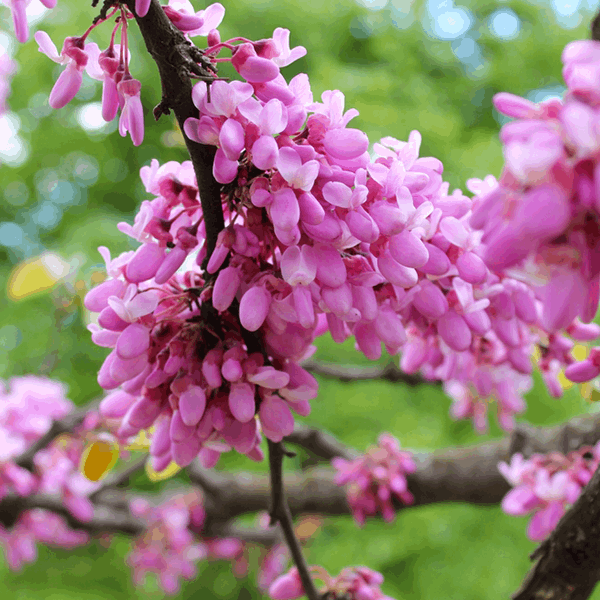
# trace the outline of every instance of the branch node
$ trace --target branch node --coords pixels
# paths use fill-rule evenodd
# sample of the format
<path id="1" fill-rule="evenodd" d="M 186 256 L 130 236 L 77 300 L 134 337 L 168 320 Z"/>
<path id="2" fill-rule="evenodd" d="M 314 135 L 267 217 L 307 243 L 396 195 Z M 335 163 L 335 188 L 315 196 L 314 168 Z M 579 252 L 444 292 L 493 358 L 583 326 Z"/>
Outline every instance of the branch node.
<path id="1" fill-rule="evenodd" d="M 170 115 L 171 113 L 169 101 L 164 95 L 160 102 L 153 110 L 153 114 L 156 122 L 158 121 L 162 115 Z"/>

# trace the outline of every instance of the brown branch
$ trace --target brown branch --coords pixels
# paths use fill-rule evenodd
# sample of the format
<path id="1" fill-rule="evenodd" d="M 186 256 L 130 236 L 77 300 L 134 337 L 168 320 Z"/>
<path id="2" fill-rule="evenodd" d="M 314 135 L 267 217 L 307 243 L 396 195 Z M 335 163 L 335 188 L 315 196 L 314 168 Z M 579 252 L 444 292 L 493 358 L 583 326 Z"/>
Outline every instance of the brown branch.
<path id="1" fill-rule="evenodd" d="M 415 506 L 440 502 L 466 502 L 483 505 L 498 504 L 510 488 L 498 471 L 497 464 L 500 460 L 508 460 L 514 452 L 522 452 L 526 457 L 535 452 L 545 453 L 554 450 L 564 452 L 597 442 L 600 437 L 600 413 L 574 419 L 567 423 L 552 428 L 537 428 L 521 424 L 509 438 L 495 442 L 439 451 L 432 454 L 416 453 L 417 473 L 408 477 L 409 488 L 415 497 Z M 202 469 L 194 462 L 187 470 L 192 482 L 213 490 L 216 495 L 207 494 L 204 502 L 207 513 L 206 535 L 218 537 L 240 537 L 247 541 L 260 542 L 279 541 L 274 531 L 240 529 L 231 521 L 240 515 L 268 509 L 271 495 L 269 477 L 246 473 L 231 474 Z M 118 532 L 133 536 L 143 531 L 144 525 L 129 513 L 130 493 L 108 486 L 94 500 L 94 518 L 88 523 L 81 523 L 69 513 L 58 498 L 37 494 L 25 498 L 9 495 L 0 501 L 0 523 L 10 528 L 23 510 L 42 508 L 64 516 L 71 527 L 93 533 Z M 344 490 L 334 483 L 334 471 L 329 468 L 317 468 L 301 473 L 287 473 L 284 479 L 291 514 L 349 515 Z M 585 531 L 597 531 L 591 525 L 587 528 L 588 516 L 599 512 L 589 499 L 589 493 L 598 497 L 598 474 L 584 495 L 588 500 L 578 502 L 565 523 L 561 522 L 556 534 L 562 542 L 557 546 L 541 547 L 534 583 L 540 581 L 541 573 L 546 577 L 565 553 L 581 550 L 572 532 L 583 523 Z M 290 439 L 317 454 L 352 456 L 352 452 L 326 434 L 299 427 Z M 600 554 L 591 552 L 591 541 L 586 535 L 583 545 L 592 557 Z M 573 568 L 564 572 L 569 577 L 581 573 Z M 579 600 L 580 596 L 564 596 L 570 600 Z M 571 534 L 562 534 L 567 524 Z M 592 524 L 600 523 L 600 513 Z M 519 596 L 516 600 L 525 600 L 529 596 Z M 543 596 L 530 596 L 536 600 Z"/>
<path id="2" fill-rule="evenodd" d="M 302 367 L 310 372 L 327 377 L 337 379 L 344 382 L 379 379 L 394 382 L 403 382 L 410 386 L 414 386 L 428 382 L 419 375 L 403 373 L 394 363 L 390 363 L 384 367 L 370 366 L 371 367 L 339 365 L 332 363 L 326 363 L 310 360 L 303 363 Z M 431 381 L 432 384 L 440 382 Z"/>
<path id="3" fill-rule="evenodd" d="M 510 488 L 496 468 L 498 461 L 507 461 L 516 451 L 530 457 L 534 452 L 545 453 L 553 450 L 565 453 L 585 445 L 592 445 L 600 439 L 600 413 L 575 418 L 564 424 L 549 428 L 538 428 L 519 423 L 511 436 L 502 440 L 471 446 L 447 449 L 431 453 L 415 453 L 416 473 L 408 477 L 409 488 L 415 497 L 415 506 L 443 502 L 465 502 L 482 505 L 497 504 Z M 219 522 L 226 522 L 242 514 L 268 509 L 270 494 L 268 477 L 245 473 L 234 474 L 202 469 L 195 461 L 187 470 L 191 480 L 206 491 L 205 502 L 209 519 Z M 315 468 L 302 473 L 286 474 L 285 481 L 290 509 L 293 515 L 304 513 L 331 515 L 349 514 L 344 491 L 333 482 L 334 472 L 329 468 Z M 345 447 L 328 434 L 302 426 L 298 426 L 287 439 L 328 460 L 337 455 L 351 460 L 357 453 Z M 94 496 L 93 501 L 115 509 L 126 506 L 117 490 L 107 489 L 113 480 L 109 480 L 102 492 Z M 51 429 L 56 435 L 67 430 L 67 424 L 64 418 Z M 31 461 L 33 446 L 20 457 L 22 465 L 25 457 Z M 9 507 L 2 501 L 0 505 L 0 522 Z M 72 415 L 72 423 L 83 417 L 82 412 Z M 43 439 L 46 445 L 54 438 L 48 433 Z M 44 446 L 38 442 L 35 446 Z"/>
<path id="4" fill-rule="evenodd" d="M 0 524 L 8 528 L 12 527 L 22 512 L 33 509 L 45 509 L 63 517 L 72 528 L 93 533 L 111 532 L 129 535 L 139 535 L 144 529 L 143 523 L 131 516 L 128 511 L 115 509 L 114 507 L 101 504 L 94 504 L 94 516 L 90 521 L 84 522 L 76 518 L 67 510 L 58 497 L 42 494 L 35 494 L 25 497 L 20 497 L 10 493 L 0 501 Z"/>
<path id="5" fill-rule="evenodd" d="M 337 440 L 331 435 L 319 429 L 308 427 L 300 423 L 296 423 L 294 429 L 293 433 L 285 438 L 287 442 L 297 445 L 306 449 L 313 455 L 329 462 L 336 457 L 340 457 L 351 460 L 359 456 L 356 451 L 345 446 Z"/>
<path id="6" fill-rule="evenodd" d="M 258 544 L 269 547 L 281 541 L 281 537 L 278 531 L 274 529 L 264 529 L 243 527 L 227 522 L 213 523 L 210 528 L 205 528 L 202 534 L 206 537 L 231 538 L 236 538 L 246 543 Z"/>
<path id="7" fill-rule="evenodd" d="M 407 477 L 409 490 L 415 495 L 414 506 L 445 502 L 464 502 L 479 505 L 499 504 L 510 487 L 497 469 L 498 462 L 510 460 L 512 454 L 519 452 L 526 456 L 553 451 L 567 452 L 585 445 L 592 445 L 600 439 L 600 413 L 576 418 L 564 424 L 547 429 L 519 423 L 512 435 L 502 440 L 464 447 L 446 449 L 432 453 L 414 453 L 417 471 Z M 202 486 L 207 484 L 220 490 L 217 502 L 211 502 L 207 509 L 211 518 L 221 521 L 244 514 L 268 509 L 270 494 L 268 477 L 247 473 L 230 473 L 202 470 L 202 479 L 196 476 L 198 465 L 194 463 L 187 468 L 191 481 Z M 349 514 L 344 490 L 334 483 L 334 470 L 322 467 L 308 470 L 303 473 L 287 473 L 284 478 L 291 515 L 307 513 L 330 515 Z M 309 440 L 320 437 L 302 429 L 295 441 L 310 449 Z M 405 509 L 405 505 L 397 504 L 397 509 Z M 340 443 L 339 447 L 344 453 L 348 452 Z M 315 453 L 323 451 L 317 444 Z"/>
<path id="8" fill-rule="evenodd" d="M 50 511 L 64 518 L 71 528 L 84 531 L 91 534 L 108 533 L 118 533 L 134 537 L 142 534 L 146 527 L 144 521 L 133 516 L 129 510 L 129 500 L 134 494 L 124 494 L 120 497 L 118 502 L 94 502 L 94 517 L 88 521 L 81 521 L 69 512 L 58 497 L 44 494 L 35 494 L 25 497 L 9 494 L 0 501 L 0 524 L 8 528 L 12 527 L 22 512 L 33 509 L 42 509 Z M 210 525 L 201 532 L 201 537 L 214 537 L 221 538 L 234 537 L 248 543 L 254 543 L 270 546 L 278 542 L 279 537 L 276 531 L 256 528 L 241 527 L 228 521 L 222 522 L 211 521 Z M 149 496 L 150 501 L 156 503 L 168 499 Z M 180 492 L 170 490 L 169 495 Z M 181 493 L 187 491 L 182 488 Z"/>
<path id="9" fill-rule="evenodd" d="M 150 456 L 146 455 L 136 461 L 135 461 L 123 469 L 109 476 L 98 490 L 92 493 L 89 497 L 93 503 L 97 498 L 108 490 L 127 484 L 132 475 L 143 469 Z"/>
<path id="10" fill-rule="evenodd" d="M 513 600 L 586 600 L 591 594 L 600 578 L 600 470 L 597 470 L 591 480 L 570 510 L 565 514 L 549 537 L 536 550 L 531 557 L 536 563 L 527 576 L 520 589 L 512 596 Z"/>
<path id="11" fill-rule="evenodd" d="M 271 525 L 279 523 L 302 583 L 304 591 L 309 600 L 319 600 L 319 594 L 316 589 L 299 542 L 295 535 L 291 513 L 286 501 L 283 477 L 283 460 L 285 451 L 281 442 L 275 443 L 268 439 L 271 493 L 271 506 L 270 511 Z"/>
<path id="12" fill-rule="evenodd" d="M 591 29 L 591 39 L 595 41 L 600 41 L 600 12 L 599 12 L 592 21 L 590 29 Z"/>
<path id="13" fill-rule="evenodd" d="M 21 454 L 12 461 L 22 467 L 32 471 L 34 470 L 34 466 L 33 459 L 36 453 L 48 446 L 54 439 L 63 434 L 71 432 L 81 424 L 87 413 L 94 410 L 98 407 L 99 401 L 93 401 L 75 412 L 68 414 L 62 419 L 53 421 L 49 431 L 41 437 Z"/>
<path id="14" fill-rule="evenodd" d="M 203 56 L 201 51 L 190 43 L 178 29 L 171 23 L 157 0 L 152 0 L 148 13 L 142 18 L 135 16 L 148 51 L 155 61 L 158 67 L 162 88 L 162 96 L 159 106 L 158 112 L 163 114 L 170 109 L 175 113 L 191 159 L 197 180 L 206 230 L 207 262 L 216 244 L 218 234 L 224 227 L 224 220 L 221 202 L 221 186 L 213 177 L 212 168 L 216 147 L 195 143 L 185 135 L 184 124 L 189 117 L 198 118 L 199 114 L 192 101 L 192 84 L 190 80 L 191 74 L 214 80 L 215 74 L 209 68 L 210 64 Z M 124 0 L 130 11 L 135 15 L 135 0 Z"/>

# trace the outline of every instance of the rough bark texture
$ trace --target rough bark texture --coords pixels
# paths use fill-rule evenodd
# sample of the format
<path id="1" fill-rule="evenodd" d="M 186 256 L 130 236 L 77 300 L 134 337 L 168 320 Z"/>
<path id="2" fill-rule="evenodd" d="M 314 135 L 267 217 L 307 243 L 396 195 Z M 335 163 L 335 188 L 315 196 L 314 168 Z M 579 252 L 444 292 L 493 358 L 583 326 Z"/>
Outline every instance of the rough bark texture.
<path id="1" fill-rule="evenodd" d="M 414 506 L 443 502 L 464 502 L 482 505 L 498 504 L 510 488 L 497 469 L 497 463 L 502 460 L 508 460 L 513 453 L 520 452 L 529 457 L 534 452 L 546 453 L 553 450 L 564 452 L 597 442 L 600 438 L 600 413 L 576 418 L 564 424 L 549 428 L 538 428 L 520 424 L 510 437 L 499 441 L 459 448 L 452 448 L 432 453 L 415 453 L 417 472 L 408 477 L 409 488 L 415 496 Z M 191 481 L 203 489 L 209 521 L 223 525 L 239 515 L 269 509 L 270 489 L 268 477 L 247 473 L 230 473 L 202 469 L 196 462 L 187 468 Z M 334 472 L 330 467 L 319 466 L 302 472 L 285 474 L 286 493 L 292 514 L 315 513 L 326 515 L 349 514 L 344 491 L 333 482 Z M 69 518 L 74 527 L 98 531 L 105 526 L 107 530 L 119 530 L 123 511 L 128 514 L 127 503 L 128 495 L 116 487 L 144 465 L 141 459 L 108 479 L 102 489 L 90 497 L 99 511 L 115 511 L 115 523 L 93 521 L 87 525 Z M 327 462 L 337 455 L 350 460 L 358 455 L 356 451 L 346 447 L 329 434 L 297 424 L 295 431 L 286 441 L 304 448 L 313 456 Z M 21 499 L 10 496 L 0 501 L 0 522 L 10 526 L 21 511 L 37 506 L 65 514 L 59 500 L 38 496 Z M 63 433 L 77 420 L 70 417 L 55 423 L 51 431 Z M 53 438 L 49 435 L 44 438 L 49 444 Z"/>
<path id="2" fill-rule="evenodd" d="M 513 596 L 513 600 L 585 600 L 591 595 L 600 577 L 600 471 L 596 471 L 592 479 L 571 509 L 566 513 L 548 539 L 539 546 L 531 557 L 537 561 L 520 588 Z"/>

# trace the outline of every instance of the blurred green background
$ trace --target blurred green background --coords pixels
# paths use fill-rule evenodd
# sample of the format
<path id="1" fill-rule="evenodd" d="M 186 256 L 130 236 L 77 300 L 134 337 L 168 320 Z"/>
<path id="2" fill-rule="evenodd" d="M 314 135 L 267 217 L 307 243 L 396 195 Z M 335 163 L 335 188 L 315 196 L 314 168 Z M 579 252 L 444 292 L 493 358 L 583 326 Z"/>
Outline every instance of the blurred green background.
<path id="1" fill-rule="evenodd" d="M 450 186 L 464 189 L 467 178 L 499 173 L 503 161 L 497 133 L 502 120 L 492 107 L 492 96 L 499 91 L 509 91 L 537 101 L 563 92 L 560 56 L 566 42 L 588 37 L 588 25 L 599 3 L 570 0 L 543 2 L 468 0 L 394 1 L 224 0 L 227 12 L 221 28 L 222 39 L 241 35 L 254 39 L 269 37 L 276 26 L 290 28 L 292 45 L 305 45 L 309 54 L 283 71 L 288 79 L 300 71 L 309 73 L 315 100 L 327 89 L 340 89 L 346 94 L 346 108 L 356 107 L 361 113 L 351 124 L 366 131 L 373 142 L 386 134 L 405 140 L 412 129 L 419 129 L 423 135 L 422 154 L 441 158 Z M 100 394 L 95 375 L 107 351 L 91 344 L 80 299 L 103 266 L 96 247 L 106 244 L 114 255 L 134 246 L 115 227 L 120 220 L 132 221 L 137 207 L 146 197 L 138 171 L 154 157 L 163 162 L 187 158 L 169 116 L 154 124 L 150 110 L 161 100 L 155 67 L 142 48 L 137 30 L 132 26 L 132 74 L 141 81 L 146 118 L 146 142 L 138 148 L 119 136 L 115 123 L 98 123 L 100 84 L 86 77 L 77 98 L 61 111 L 52 111 L 47 104 L 48 94 L 61 69 L 38 51 L 34 41 L 18 47 L 10 40 L 8 8 L 0 7 L 0 44 L 19 64 L 9 100 L 10 112 L 0 118 L 0 379 L 35 372 L 67 382 L 71 400 L 81 405 Z M 441 505 L 403 511 L 391 526 L 375 519 L 359 530 L 350 518 L 328 519 L 308 546 L 308 560 L 335 574 L 346 565 L 365 564 L 385 574 L 384 592 L 397 599 L 478 600 L 505 598 L 515 591 L 530 566 L 528 555 L 536 546 L 525 538 L 526 520 L 505 516 L 497 506 Z M 498 438 L 502 432 L 493 424 L 487 437 L 475 435 L 469 422 L 455 423 L 448 418 L 449 401 L 437 387 L 412 388 L 381 382 L 345 384 L 322 379 L 321 392 L 306 423 L 323 427 L 360 451 L 375 442 L 378 432 L 391 431 L 407 449 L 428 450 Z M 40 560 L 17 573 L 10 573 L 0 558 L 0 597 L 9 600 L 159 599 L 165 597 L 151 579 L 144 590 L 134 588 L 124 559 L 129 547 L 128 539 L 116 537 L 108 550 L 96 543 L 69 553 L 40 547 Z M 185 583 L 177 598 L 259 599 L 253 571 L 247 579 L 235 580 L 227 563 L 201 564 L 198 579 Z M 6 293 L 14 267 L 25 264 L 35 275 L 35 258 L 48 249 L 70 265 L 70 276 L 52 289 L 15 300 Z M 35 0 L 28 7 L 38 26 L 47 31 L 60 49 L 64 36 L 82 34 L 97 11 L 76 0 L 60 0 L 53 11 L 43 11 Z M 537 377 L 523 419 L 536 424 L 553 424 L 596 408 L 585 403 L 573 388 L 559 401 L 550 399 Z M 366 364 L 349 341 L 340 347 L 327 338 L 319 342 L 318 359 L 349 364 Z M 226 455 L 217 468 L 265 471 L 265 465 Z M 105 48 L 110 27 L 100 28 L 90 38 Z M 142 491 L 157 489 L 142 473 L 134 483 Z"/>

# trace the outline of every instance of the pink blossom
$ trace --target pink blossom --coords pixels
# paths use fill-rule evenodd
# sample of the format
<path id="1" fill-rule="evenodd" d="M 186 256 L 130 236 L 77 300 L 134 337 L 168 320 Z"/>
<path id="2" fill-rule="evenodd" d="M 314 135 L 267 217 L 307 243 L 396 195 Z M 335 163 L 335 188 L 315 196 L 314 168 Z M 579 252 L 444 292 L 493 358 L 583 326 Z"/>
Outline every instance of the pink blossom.
<path id="1" fill-rule="evenodd" d="M 365 517 L 373 515 L 380 511 L 387 522 L 393 520 L 395 515 L 391 497 L 395 496 L 405 504 L 412 504 L 415 498 L 408 490 L 406 474 L 415 472 L 416 466 L 410 452 L 401 451 L 398 441 L 389 434 L 381 434 L 377 446 L 370 448 L 364 456 L 351 461 L 341 458 L 333 459 L 332 464 L 337 471 L 335 480 L 337 485 L 347 485 L 347 498 L 354 517 L 359 525 L 364 525 Z"/>
<path id="2" fill-rule="evenodd" d="M 205 10 L 195 11 L 191 3 L 187 0 L 169 0 L 168 6 L 162 8 L 170 20 L 190 37 L 201 36 L 206 36 L 220 25 L 225 13 L 225 8 L 219 3 L 210 4 Z"/>
<path id="3" fill-rule="evenodd" d="M 39 51 L 45 54 L 52 60 L 60 64 L 67 64 L 66 68 L 60 75 L 51 92 L 49 99 L 50 106 L 55 109 L 60 109 L 70 102 L 76 95 L 82 83 L 82 72 L 88 62 L 88 55 L 83 38 L 70 37 L 66 38 L 60 55 L 47 33 L 39 30 L 34 36 L 39 47 Z"/>
<path id="4" fill-rule="evenodd" d="M 381 574 L 366 567 L 355 567 L 343 569 L 337 577 L 332 577 L 321 567 L 311 567 L 326 584 L 321 591 L 323 596 L 342 597 L 351 600 L 393 600 L 392 598 L 383 594 L 380 589 L 383 579 Z M 293 600 L 303 596 L 304 592 L 297 568 L 293 567 L 285 574 L 277 578 L 271 585 L 269 589 L 269 596 L 274 600 Z"/>
<path id="5" fill-rule="evenodd" d="M 119 132 L 124 137 L 128 131 L 134 145 L 137 146 L 142 143 L 144 135 L 144 130 L 143 109 L 140 98 L 141 84 L 138 80 L 132 79 L 123 79 L 117 86 L 118 92 L 124 96 L 124 104 L 119 122 Z"/>
<path id="6" fill-rule="evenodd" d="M 578 450 L 570 452 L 567 456 L 555 452 L 545 455 L 535 454 L 525 461 L 520 453 L 512 456 L 510 465 L 503 462 L 498 464 L 499 470 L 513 487 L 504 498 L 502 502 L 502 509 L 509 514 L 519 516 L 534 513 L 527 529 L 527 536 L 534 541 L 542 541 L 551 533 L 568 507 L 575 502 L 597 466 L 600 459 L 597 447 L 584 446 Z"/>

